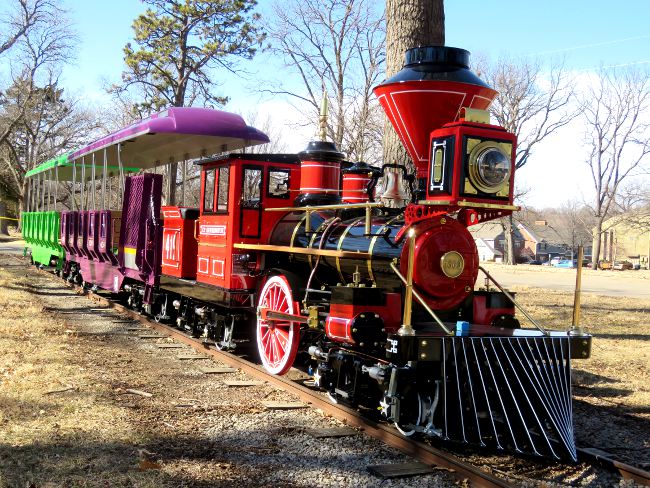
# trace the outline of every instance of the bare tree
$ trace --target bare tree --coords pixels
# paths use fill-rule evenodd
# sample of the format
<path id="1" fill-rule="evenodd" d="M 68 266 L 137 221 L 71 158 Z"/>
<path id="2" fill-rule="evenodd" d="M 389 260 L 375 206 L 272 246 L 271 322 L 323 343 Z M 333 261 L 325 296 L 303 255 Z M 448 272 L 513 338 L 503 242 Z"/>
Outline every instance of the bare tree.
<path id="1" fill-rule="evenodd" d="M 576 103 L 572 80 L 567 74 L 562 64 L 553 65 L 547 73 L 539 63 L 525 60 L 516 60 L 503 58 L 493 64 L 484 60 L 478 63 L 477 70 L 482 78 L 499 93 L 490 108 L 490 113 L 502 127 L 516 135 L 518 139 L 515 160 L 515 170 L 523 167 L 529 160 L 534 148 L 547 137 L 565 126 L 579 115 L 580 109 Z M 501 219 L 506 237 L 506 264 L 515 264 L 513 240 L 513 215 Z"/>
<path id="2" fill-rule="evenodd" d="M 572 249 L 578 248 L 577 246 L 591 243 L 592 239 L 592 230 L 594 222 L 593 216 L 589 208 L 575 200 L 566 200 L 559 208 L 553 209 L 548 209 L 544 212 L 545 218 L 553 224 L 564 244 Z"/>
<path id="3" fill-rule="evenodd" d="M 67 62 L 75 37 L 65 12 L 51 2 L 38 1 L 25 4 L 37 9 L 36 19 L 25 32 L 13 44 L 8 62 L 12 78 L 11 85 L 0 93 L 0 163 L 8 175 L 16 196 L 22 199 L 24 208 L 26 193 L 24 174 L 37 164 L 56 155 L 60 151 L 73 145 L 82 132 L 76 122 L 78 113 L 75 102 L 61 99 L 63 91 L 58 84 L 58 74 L 62 63 Z"/>
<path id="4" fill-rule="evenodd" d="M 386 78 L 391 77 L 403 68 L 405 51 L 413 47 L 428 45 L 445 45 L 445 20 L 443 0 L 386 0 Z M 394 163 L 412 166 L 410 158 L 390 122 L 384 117 L 383 159 L 385 163 Z"/>
<path id="5" fill-rule="evenodd" d="M 589 148 L 589 154 L 586 162 L 590 169 L 596 197 L 591 208 L 596 219 L 592 256 L 594 269 L 596 269 L 600 254 L 603 223 L 613 209 L 622 184 L 637 173 L 641 173 L 648 162 L 650 151 L 650 125 L 647 115 L 650 110 L 650 78 L 647 72 L 630 70 L 626 71 L 602 71 L 584 96 L 584 118 L 587 132 L 586 141 Z"/>
<path id="6" fill-rule="evenodd" d="M 12 11 L 9 17 L 6 21 L 0 23 L 0 30 L 3 34 L 0 38 L 0 55 L 9 50 L 36 25 L 44 19 L 51 7 L 51 3 L 46 0 L 14 0 L 10 8 Z"/>
<path id="7" fill-rule="evenodd" d="M 274 4 L 275 19 L 268 28 L 273 51 L 283 57 L 287 68 L 296 73 L 301 81 L 301 90 L 296 90 L 282 82 L 276 87 L 263 91 L 286 95 L 303 102 L 308 108 L 302 110 L 309 124 L 316 128 L 323 90 L 327 91 L 331 108 L 328 123 L 328 135 L 352 159 L 373 161 L 378 158 L 371 150 L 378 145 L 378 106 L 373 102 L 371 89 L 379 81 L 384 63 L 384 24 L 382 12 L 377 10 L 371 0 L 293 0 Z"/>
<path id="8" fill-rule="evenodd" d="M 97 126 L 94 118 L 91 113 L 81 108 L 76 100 L 64 98 L 62 89 L 58 89 L 58 79 L 52 78 L 42 87 L 34 89 L 23 115 L 5 142 L 7 150 L 3 157 L 5 165 L 10 171 L 13 185 L 22 200 L 22 208 L 25 209 L 27 194 L 26 172 L 38 164 L 86 142 L 92 135 Z M 5 106 L 9 110 L 14 106 L 22 104 L 25 90 L 22 84 L 15 84 L 7 91 L 8 97 Z"/>
<path id="9" fill-rule="evenodd" d="M 25 103 L 14 107 L 11 111 L 4 109 L 0 115 L 0 145 L 4 144 L 14 128 L 23 116 L 36 86 L 39 76 L 48 76 L 48 71 L 65 57 L 74 37 L 64 11 L 51 2 L 44 0 L 17 0 L 14 9 L 18 12 L 7 22 L 9 30 L 13 32 L 2 43 L 0 55 L 4 54 L 13 84 L 22 83 L 25 90 L 23 97 Z M 0 104 L 3 103 L 5 94 L 0 91 Z"/>

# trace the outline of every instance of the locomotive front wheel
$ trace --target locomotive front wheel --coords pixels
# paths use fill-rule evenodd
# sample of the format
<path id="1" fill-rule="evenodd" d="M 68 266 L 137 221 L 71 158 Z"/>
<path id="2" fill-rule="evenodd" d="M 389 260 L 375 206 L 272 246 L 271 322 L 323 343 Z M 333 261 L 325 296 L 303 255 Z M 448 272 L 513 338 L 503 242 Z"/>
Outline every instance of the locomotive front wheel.
<path id="1" fill-rule="evenodd" d="M 258 311 L 257 326 L 257 341 L 259 354 L 265 369 L 272 374 L 279 375 L 285 374 L 292 366 L 296 356 L 300 340 L 300 324 L 295 322 L 275 320 L 271 321 L 263 320 Z M 293 300 L 292 290 L 286 277 L 278 274 L 269 278 L 263 287 L 259 295 L 258 310 L 264 308 L 270 311 L 292 314 L 296 313 L 297 307 Z"/>

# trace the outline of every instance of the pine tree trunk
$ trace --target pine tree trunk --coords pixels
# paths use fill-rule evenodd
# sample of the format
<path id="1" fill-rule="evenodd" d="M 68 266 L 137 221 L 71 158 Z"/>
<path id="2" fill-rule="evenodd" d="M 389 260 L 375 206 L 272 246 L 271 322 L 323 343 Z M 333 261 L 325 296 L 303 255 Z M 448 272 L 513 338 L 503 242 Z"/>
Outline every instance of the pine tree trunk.
<path id="1" fill-rule="evenodd" d="M 443 0 L 386 0 L 386 74 L 387 78 L 400 71 L 404 63 L 405 51 L 409 48 L 426 45 L 445 45 L 444 14 L 444 7 Z M 383 148 L 383 158 L 385 164 L 404 164 L 413 169 L 413 164 L 405 149 L 390 122 L 385 117 Z"/>

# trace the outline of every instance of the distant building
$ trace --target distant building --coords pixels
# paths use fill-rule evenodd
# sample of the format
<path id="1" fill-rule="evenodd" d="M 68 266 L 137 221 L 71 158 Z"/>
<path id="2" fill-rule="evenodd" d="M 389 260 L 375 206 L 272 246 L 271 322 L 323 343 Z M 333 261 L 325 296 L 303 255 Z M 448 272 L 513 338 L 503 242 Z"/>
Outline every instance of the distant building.
<path id="1" fill-rule="evenodd" d="M 490 221 L 469 227 L 469 230 L 474 238 L 478 251 L 480 261 L 491 261 L 502 262 L 506 249 L 506 239 L 503 227 L 498 221 Z M 514 237 L 513 241 L 516 261 L 527 260 L 531 258 L 525 250 L 524 243 L 525 240 L 520 231 L 515 227 Z"/>
<path id="2" fill-rule="evenodd" d="M 571 246 L 563 242 L 560 234 L 545 220 L 537 220 L 531 223 L 526 223 L 519 221 L 515 221 L 514 236 L 513 240 L 515 260 L 519 262 L 526 262 L 531 260 L 548 261 L 557 256 L 564 258 L 573 258 L 577 252 L 577 246 L 573 251 L 573 257 Z M 480 261 L 502 261 L 506 252 L 506 240 L 503 227 L 499 222 L 491 221 L 468 228 L 473 235 L 478 251 Z M 586 256 L 591 254 L 591 247 L 587 247 L 584 251 Z"/>
<path id="3" fill-rule="evenodd" d="M 556 229 L 545 220 L 536 220 L 533 222 L 525 224 L 519 222 L 517 225 L 520 232 L 524 237 L 526 251 L 536 259 L 545 262 L 557 256 L 571 258 L 571 250 L 570 246 L 563 242 L 562 237 Z"/>
<path id="4" fill-rule="evenodd" d="M 486 261 L 503 262 L 503 253 L 499 250 L 494 247 L 494 239 L 475 238 L 475 241 L 477 248 L 480 261 Z"/>
<path id="5" fill-rule="evenodd" d="M 603 229 L 606 229 L 601 236 L 601 259 L 612 262 L 619 261 L 628 261 L 642 268 L 650 269 L 648 266 L 650 261 L 650 215 L 636 215 L 624 214 L 607 220 L 603 224 Z M 594 228 L 594 239 L 598 238 Z"/>

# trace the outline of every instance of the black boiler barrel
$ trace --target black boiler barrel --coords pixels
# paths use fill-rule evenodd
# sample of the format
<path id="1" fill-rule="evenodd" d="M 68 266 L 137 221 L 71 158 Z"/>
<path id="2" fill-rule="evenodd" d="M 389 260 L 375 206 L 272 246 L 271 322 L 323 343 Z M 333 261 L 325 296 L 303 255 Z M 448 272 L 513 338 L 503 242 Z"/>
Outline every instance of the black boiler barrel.
<path id="1" fill-rule="evenodd" d="M 359 253 L 364 255 L 358 259 L 329 256 L 321 256 L 317 273 L 320 281 L 330 284 L 343 283 L 352 283 L 352 275 L 357 269 L 361 276 L 361 282 L 368 286 L 375 285 L 388 291 L 398 291 L 401 287 L 401 283 L 390 267 L 390 263 L 395 259 L 399 260 L 402 253 L 404 239 L 398 245 L 394 241 L 395 236 L 404 224 L 403 216 L 372 216 L 370 237 L 365 235 L 365 216 L 342 221 L 331 211 L 313 211 L 310 218 L 310 232 L 305 232 L 305 212 L 295 212 L 288 214 L 280 220 L 272 232 L 270 244 L 305 249 L 313 249 L 315 254 L 291 254 L 291 260 L 297 264 L 307 264 L 311 270 L 316 263 L 316 251 L 320 249 L 338 252 Z"/>

